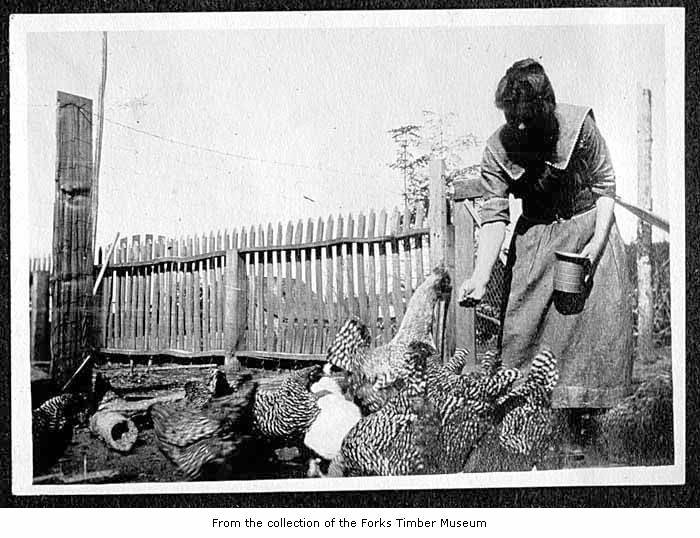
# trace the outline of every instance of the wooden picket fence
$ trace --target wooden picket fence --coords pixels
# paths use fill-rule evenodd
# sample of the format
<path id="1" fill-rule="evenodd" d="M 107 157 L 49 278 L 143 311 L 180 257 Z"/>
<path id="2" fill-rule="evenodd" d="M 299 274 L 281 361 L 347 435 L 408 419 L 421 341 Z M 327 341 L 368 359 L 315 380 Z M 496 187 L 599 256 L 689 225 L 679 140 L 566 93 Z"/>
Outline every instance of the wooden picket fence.
<path id="1" fill-rule="evenodd" d="M 422 209 L 415 214 L 395 209 L 390 215 L 385 212 L 333 217 L 312 221 L 253 227 L 173 241 L 149 235 L 122 239 L 108 265 L 99 300 L 99 341 L 102 352 L 117 355 L 226 356 L 228 340 L 239 356 L 320 359 L 340 326 L 349 316 L 357 316 L 368 323 L 375 346 L 391 339 L 401 321 L 408 301 L 429 270 L 426 218 Z M 227 278 L 241 282 L 240 299 L 244 304 L 236 323 L 243 332 L 242 340 L 227 336 Z M 237 259 L 235 276 L 227 260 Z M 98 267 L 103 263 L 101 248 L 98 254 Z"/>

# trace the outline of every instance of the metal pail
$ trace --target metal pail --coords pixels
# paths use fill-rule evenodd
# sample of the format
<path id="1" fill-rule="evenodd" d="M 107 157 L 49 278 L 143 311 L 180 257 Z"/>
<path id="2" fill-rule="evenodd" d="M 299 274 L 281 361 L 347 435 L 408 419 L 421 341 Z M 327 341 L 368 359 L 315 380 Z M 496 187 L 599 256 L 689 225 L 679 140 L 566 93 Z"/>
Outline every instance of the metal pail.
<path id="1" fill-rule="evenodd" d="M 585 282 L 586 276 L 590 267 L 590 261 L 585 257 L 575 253 L 563 252 L 555 251 L 556 259 L 553 284 L 554 290 L 567 293 L 576 294 L 582 293 L 585 288 Z"/>

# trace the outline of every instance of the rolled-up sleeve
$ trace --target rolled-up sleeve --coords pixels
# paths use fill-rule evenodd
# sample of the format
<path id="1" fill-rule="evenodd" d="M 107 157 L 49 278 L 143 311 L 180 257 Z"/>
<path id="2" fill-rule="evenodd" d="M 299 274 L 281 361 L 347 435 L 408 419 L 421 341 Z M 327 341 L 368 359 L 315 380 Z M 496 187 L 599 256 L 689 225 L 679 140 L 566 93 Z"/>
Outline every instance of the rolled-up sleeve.
<path id="1" fill-rule="evenodd" d="M 483 224 L 502 221 L 503 222 L 510 223 L 509 198 L 509 186 L 505 174 L 498 164 L 491 150 L 487 147 L 484 151 L 481 167 L 481 183 L 483 190 L 483 204 L 480 210 L 480 216 Z"/>
<path id="2" fill-rule="evenodd" d="M 590 115 L 584 121 L 580 138 L 582 153 L 589 174 L 591 189 L 597 196 L 614 197 L 616 193 L 616 182 L 614 170 L 607 145 L 594 120 Z"/>

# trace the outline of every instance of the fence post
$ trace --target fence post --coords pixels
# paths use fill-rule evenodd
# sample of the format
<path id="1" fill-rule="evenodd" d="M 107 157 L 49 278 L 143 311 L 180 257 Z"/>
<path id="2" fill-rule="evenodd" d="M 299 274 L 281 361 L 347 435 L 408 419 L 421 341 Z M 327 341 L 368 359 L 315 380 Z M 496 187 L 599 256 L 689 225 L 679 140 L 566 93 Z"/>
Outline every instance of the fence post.
<path id="1" fill-rule="evenodd" d="M 462 282 L 473 274 L 474 266 L 474 220 L 464 204 L 471 203 L 471 200 L 455 201 L 453 216 L 455 232 L 455 266 L 452 299 L 452 303 L 457 305 L 460 298 L 457 295 Z M 467 350 L 476 364 L 475 313 L 475 308 L 456 307 L 455 332 L 455 346 Z"/>
<path id="2" fill-rule="evenodd" d="M 49 323 L 49 272 L 38 267 L 31 273 L 31 323 L 30 328 L 31 332 L 30 337 L 31 344 L 30 351 L 31 362 L 48 362 L 50 354 L 50 349 L 49 334 L 50 330 Z"/>
<path id="3" fill-rule="evenodd" d="M 224 282 L 224 338 L 225 368 L 233 370 L 240 370 L 240 363 L 235 354 L 239 345 L 246 316 L 241 314 L 246 299 L 242 284 L 244 280 L 241 273 L 246 270 L 240 262 L 239 253 L 237 249 L 226 251 Z"/>
<path id="4" fill-rule="evenodd" d="M 448 211 L 446 189 L 444 178 L 445 170 L 444 160 L 434 159 L 429 163 L 430 187 L 429 209 L 428 220 L 430 231 L 430 261 L 431 269 L 441 265 L 447 269 L 454 280 L 455 275 L 454 228 L 448 224 Z M 439 302 L 436 314 L 435 336 L 438 340 L 436 344 L 443 357 L 451 356 L 455 348 L 455 301 L 451 300 L 446 311 L 444 301 Z"/>
<path id="5" fill-rule="evenodd" d="M 58 91 L 58 102 L 56 136 L 57 143 L 56 174 L 56 197 L 54 206 L 53 251 L 54 264 L 52 293 L 53 301 L 51 336 L 51 375 L 58 386 L 62 386 L 74 373 L 83 360 L 83 355 L 89 347 L 90 328 L 94 316 L 91 309 L 92 299 L 94 252 L 92 238 L 91 194 L 93 180 L 92 167 L 92 100 Z M 88 368 L 78 384 L 89 381 Z"/>
<path id="6" fill-rule="evenodd" d="M 654 310 L 650 254 L 652 246 L 652 232 L 651 225 L 640 219 L 638 223 L 637 234 L 637 268 L 638 318 L 637 357 L 647 359 L 653 357 L 653 334 Z M 637 133 L 638 155 L 638 205 L 643 209 L 652 210 L 651 181 L 651 146 L 652 142 L 651 121 L 651 91 L 647 89 L 642 89 L 639 96 Z"/>

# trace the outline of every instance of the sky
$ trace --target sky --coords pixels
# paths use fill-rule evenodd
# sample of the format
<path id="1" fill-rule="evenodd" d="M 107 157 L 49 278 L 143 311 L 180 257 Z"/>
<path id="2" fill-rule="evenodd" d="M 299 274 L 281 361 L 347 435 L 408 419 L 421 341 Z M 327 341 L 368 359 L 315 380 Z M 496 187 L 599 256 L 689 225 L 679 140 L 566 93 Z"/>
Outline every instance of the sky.
<path id="1" fill-rule="evenodd" d="M 458 128 L 484 140 L 502 123 L 502 115 L 493 105 L 493 92 L 500 77 L 513 62 L 526 56 L 539 59 L 547 71 L 559 101 L 591 106 L 611 152 L 618 179 L 618 193 L 627 200 L 636 201 L 637 156 L 636 124 L 639 87 L 652 89 L 652 167 L 654 211 L 669 218 L 666 130 L 666 67 L 664 26 L 651 24 L 606 24 L 602 16 L 600 24 L 459 26 L 447 24 L 419 27 L 288 28 L 168 31 L 109 31 L 105 115 L 99 190 L 98 246 L 106 246 L 116 235 L 150 234 L 177 237 L 239 227 L 353 213 L 402 205 L 402 178 L 388 166 L 396 150 L 387 130 L 406 124 L 421 123 L 423 110 L 456 114 Z M 29 198 L 30 256 L 50 254 L 55 178 L 56 92 L 65 91 L 93 99 L 96 111 L 101 59 L 101 32 L 46 32 L 27 34 L 27 146 Z M 616 210 L 625 241 L 633 240 L 637 221 L 620 208 Z M 470 156 L 478 163 L 481 146 Z"/>

